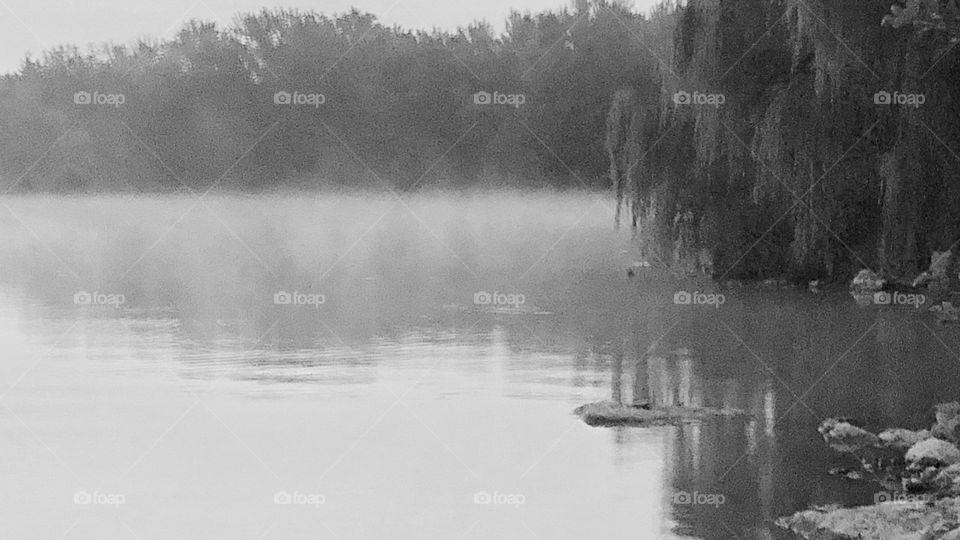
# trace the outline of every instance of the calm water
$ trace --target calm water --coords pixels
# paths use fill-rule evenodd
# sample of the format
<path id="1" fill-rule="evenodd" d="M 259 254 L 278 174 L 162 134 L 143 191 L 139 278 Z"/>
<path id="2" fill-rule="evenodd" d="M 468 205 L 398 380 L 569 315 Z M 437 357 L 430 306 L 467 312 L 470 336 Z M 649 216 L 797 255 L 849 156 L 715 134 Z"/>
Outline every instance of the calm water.
<path id="1" fill-rule="evenodd" d="M 480 194 L 467 196 L 424 195 L 398 202 L 387 197 L 359 196 L 182 199 L 40 198 L 5 199 L 0 210 L 4 249 L 0 257 L 0 478 L 0 538 L 543 538 L 783 538 L 770 521 L 813 504 L 872 502 L 876 486 L 839 481 L 825 472 L 841 462 L 825 448 L 815 429 L 821 418 L 838 414 L 858 417 L 870 427 L 926 425 L 932 403 L 958 397 L 960 339 L 919 310 L 859 308 L 847 295 L 715 288 L 708 282 L 681 281 L 655 267 L 628 281 L 623 271 L 637 256 L 627 233 L 613 231 L 609 200 L 591 195 Z M 609 398 L 615 390 L 628 400 L 637 380 L 645 381 L 655 401 L 743 407 L 749 417 L 673 428 L 588 428 L 569 412 L 579 404 Z M 673 304 L 677 290 L 723 292 L 727 301 L 719 308 Z M 714 503 L 685 505 L 683 493 Z M 495 303 L 520 300 L 518 310 Z"/>

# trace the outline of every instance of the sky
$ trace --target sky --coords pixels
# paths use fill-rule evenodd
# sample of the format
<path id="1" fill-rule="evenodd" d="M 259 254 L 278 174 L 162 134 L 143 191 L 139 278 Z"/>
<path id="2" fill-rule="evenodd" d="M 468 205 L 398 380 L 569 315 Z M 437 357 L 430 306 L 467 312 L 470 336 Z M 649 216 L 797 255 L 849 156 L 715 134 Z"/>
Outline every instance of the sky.
<path id="1" fill-rule="evenodd" d="M 326 14 L 341 13 L 356 5 L 361 11 L 374 13 L 386 25 L 398 24 L 407 28 L 439 28 L 453 29 L 479 19 L 485 20 L 501 31 L 504 20 L 511 9 L 536 11 L 570 5 L 568 0 L 249 0 L 0 0 L 0 73 L 16 72 L 27 52 L 35 58 L 42 56 L 42 51 L 64 43 L 84 47 L 105 42 L 131 44 L 141 37 L 169 38 L 189 19 L 213 20 L 228 26 L 237 12 L 256 11 L 263 7 L 289 7 L 314 10 Z M 641 8 L 651 0 L 639 0 L 634 5 Z"/>

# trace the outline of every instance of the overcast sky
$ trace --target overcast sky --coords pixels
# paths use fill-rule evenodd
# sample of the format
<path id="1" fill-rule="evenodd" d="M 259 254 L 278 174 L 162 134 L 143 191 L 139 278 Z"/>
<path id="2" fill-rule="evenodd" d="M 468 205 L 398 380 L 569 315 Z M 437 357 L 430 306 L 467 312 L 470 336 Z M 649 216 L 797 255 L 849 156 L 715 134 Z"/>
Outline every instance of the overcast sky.
<path id="1" fill-rule="evenodd" d="M 38 58 L 44 50 L 60 44 L 75 44 L 81 46 L 109 42 L 130 44 L 140 37 L 170 37 L 186 20 L 197 18 L 229 24 L 237 12 L 255 11 L 263 7 L 292 7 L 314 10 L 325 14 L 340 13 L 354 6 L 377 15 L 379 20 L 387 24 L 399 24 L 408 28 L 430 28 L 434 26 L 452 29 L 478 19 L 485 19 L 501 31 L 504 20 L 511 8 L 534 11 L 571 5 L 568 0 L 274 0 L 0 0 L 0 74 L 17 70 L 27 52 Z M 648 4 L 650 0 L 637 0 L 636 7 Z"/>

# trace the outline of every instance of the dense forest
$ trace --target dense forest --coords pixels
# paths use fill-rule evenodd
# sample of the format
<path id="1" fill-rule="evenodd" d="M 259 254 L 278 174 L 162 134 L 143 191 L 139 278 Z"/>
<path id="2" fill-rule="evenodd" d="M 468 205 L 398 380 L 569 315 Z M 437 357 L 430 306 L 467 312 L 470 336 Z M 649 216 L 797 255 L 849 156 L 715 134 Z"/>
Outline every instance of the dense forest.
<path id="1" fill-rule="evenodd" d="M 66 46 L 47 52 L 42 60 L 26 60 L 19 72 L 0 79 L 0 177 L 5 185 L 19 191 L 89 192 L 93 191 L 203 189 L 209 186 L 249 190 L 334 185 L 402 189 L 418 187 L 481 185 L 600 187 L 608 185 L 604 138 L 606 112 L 616 89 L 657 85 L 658 57 L 669 58 L 674 10 L 667 5 L 642 15 L 617 2 L 582 0 L 565 9 L 539 13 L 510 12 L 501 35 L 482 22 L 453 32 L 409 30 L 381 25 L 374 16 L 356 10 L 332 17 L 310 12 L 270 10 L 238 16 L 228 29 L 197 20 L 186 24 L 172 40 L 82 51 Z"/>
<path id="2" fill-rule="evenodd" d="M 502 34 L 481 22 L 453 32 L 390 28 L 360 10 L 333 16 L 287 9 L 239 15 L 229 28 L 192 20 L 170 40 L 88 50 L 60 46 L 0 79 L 0 187 L 8 193 L 51 192 L 260 190 L 338 186 L 400 189 L 485 186 L 613 188 L 619 203 L 618 221 L 628 221 L 645 248 L 679 268 L 723 277 L 796 276 L 847 276 L 853 268 L 870 267 L 895 276 L 910 275 L 959 236 L 957 205 L 960 187 L 960 79 L 955 1 L 910 0 L 894 19 L 886 2 L 838 0 L 694 0 L 663 4 L 643 14 L 615 0 L 575 0 L 570 8 L 536 13 L 510 12 Z"/>

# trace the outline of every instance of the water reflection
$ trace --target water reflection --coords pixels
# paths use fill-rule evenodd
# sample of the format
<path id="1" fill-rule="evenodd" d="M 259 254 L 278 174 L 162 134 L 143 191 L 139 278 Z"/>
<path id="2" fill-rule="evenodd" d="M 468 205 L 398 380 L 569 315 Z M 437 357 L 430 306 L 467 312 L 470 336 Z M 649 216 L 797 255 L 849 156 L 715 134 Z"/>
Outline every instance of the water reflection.
<path id="1" fill-rule="evenodd" d="M 871 429 L 925 424 L 933 403 L 957 398 L 959 337 L 914 311 L 860 308 L 844 294 L 815 296 L 783 291 L 732 290 L 721 309 L 674 305 L 671 277 L 648 271 L 629 281 L 616 254 L 626 249 L 604 215 L 590 216 L 573 232 L 567 229 L 590 201 L 554 202 L 535 211 L 508 200 L 504 211 L 529 216 L 522 233 L 479 211 L 458 212 L 443 206 L 422 213 L 435 237 L 409 216 L 387 213 L 384 226 L 362 235 L 388 207 L 375 200 L 366 212 L 329 203 L 320 214 L 310 205 L 263 215 L 269 227 L 238 218 L 265 212 L 262 203 L 214 204 L 247 242 L 246 248 L 196 222 L 137 261 L 156 236 L 120 227 L 89 238 L 60 226 L 64 239 L 45 238 L 49 247 L 96 283 L 74 284 L 45 250 L 10 248 L 1 259 L 0 336 L 4 344 L 0 384 L 0 439 L 7 441 L 0 471 L 16 488 L 0 489 L 3 537 L 30 537 L 33 523 L 54 522 L 57 535 L 79 520 L 70 537 L 113 537 L 113 529 L 68 503 L 73 491 L 112 481 L 131 496 L 122 518 L 143 536 L 258 537 L 271 522 L 275 538 L 314 534 L 326 524 L 342 538 L 530 537 L 520 520 L 542 538 L 635 538 L 653 532 L 663 536 L 777 538 L 772 519 L 816 504 L 872 502 L 872 486 L 843 482 L 826 474 L 836 459 L 816 436 L 820 418 L 839 414 L 857 417 Z M 624 402 L 741 408 L 747 418 L 650 428 L 589 428 L 569 413 L 578 404 L 612 398 Z M 310 516 L 278 513 L 271 494 L 302 481 L 322 486 L 335 509 Z M 517 514 L 473 505 L 475 491 L 496 489 L 522 491 L 529 501 Z M 538 310 L 483 310 L 472 303 L 477 291 L 522 292 Z M 120 309 L 76 306 L 70 301 L 77 288 L 123 291 L 131 301 Z M 272 297 L 279 289 L 324 293 L 328 302 L 318 307 L 275 305 Z M 164 496 L 165 515 L 153 515 L 151 501 Z M 163 202 L 171 223 L 183 208 Z M 684 283 L 684 289 L 709 290 L 711 283 Z"/>
<path id="2" fill-rule="evenodd" d="M 103 415 L 103 408 L 84 405 L 88 388 L 109 388 L 115 380 L 154 390 L 162 401 L 176 402 L 193 391 L 205 399 L 225 399 L 249 415 L 257 411 L 237 404 L 254 398 L 286 401 L 307 397 L 338 407 L 359 401 L 389 400 L 409 391 L 420 403 L 443 402 L 478 413 L 477 405 L 513 416 L 524 407 L 558 430 L 526 441 L 525 456 L 536 455 L 576 424 L 568 409 L 585 402 L 611 398 L 627 403 L 729 407 L 747 410 L 747 417 L 651 428 L 596 429 L 586 428 L 562 451 L 592 475 L 615 477 L 644 492 L 622 500 L 620 491 L 596 492 L 605 505 L 653 504 L 643 519 L 666 534 L 708 538 L 778 536 L 773 519 L 811 504 L 867 502 L 871 486 L 849 486 L 825 474 L 833 458 L 815 437 L 818 416 L 842 413 L 860 415 L 870 426 L 908 425 L 938 398 L 921 393 L 955 361 L 941 344 L 956 339 L 906 313 L 848 310 L 844 318 L 816 310 L 802 300 L 744 298 L 721 313 L 680 312 L 659 298 L 669 298 L 669 291 L 641 290 L 637 317 L 596 319 L 573 315 L 548 317 L 461 312 L 427 325 L 400 327 L 396 332 L 351 342 L 339 338 L 343 326 L 331 318 L 324 338 L 288 339 L 287 319 L 266 328 L 257 319 L 229 324 L 213 319 L 184 318 L 165 311 L 144 312 L 71 309 L 31 301 L 25 290 L 3 289 L 0 326 L 9 360 L 3 365 L 6 399 L 30 424 L 39 423 L 42 436 L 70 448 L 44 410 L 48 405 Z M 487 436 L 500 441 L 526 439 L 516 431 L 492 422 Z M 443 438 L 470 440 L 473 434 L 448 427 Z M 595 446 L 606 441 L 612 443 L 608 464 Z M 1 424 L 6 432 L 16 432 L 18 423 L 7 415 Z M 131 397 L 126 390 L 106 402 L 120 404 Z M 913 369 L 903 369 L 903 358 L 915 359 Z M 777 335 L 777 341 L 749 337 Z M 119 426 L 134 419 L 119 416 Z"/>

